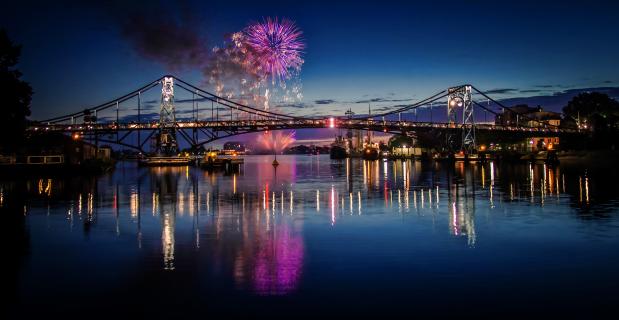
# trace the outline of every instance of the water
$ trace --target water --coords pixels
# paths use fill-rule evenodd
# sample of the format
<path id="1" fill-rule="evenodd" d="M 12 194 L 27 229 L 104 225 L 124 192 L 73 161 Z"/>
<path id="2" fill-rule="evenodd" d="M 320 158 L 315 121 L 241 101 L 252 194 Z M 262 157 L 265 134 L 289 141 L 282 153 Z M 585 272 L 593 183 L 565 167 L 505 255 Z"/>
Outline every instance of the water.
<path id="1" fill-rule="evenodd" d="M 289 317 L 302 315 L 419 315 L 472 317 L 480 315 L 514 316 L 519 314 L 576 315 L 602 315 L 619 301 L 619 194 L 616 169 L 591 166 L 499 165 L 494 163 L 446 165 L 432 162 L 334 161 L 324 156 L 281 156 L 276 172 L 269 156 L 248 156 L 241 173 L 209 173 L 196 168 L 137 168 L 134 163 L 120 163 L 114 173 L 96 178 L 74 177 L 38 177 L 1 183 L 0 193 L 5 232 L 4 274 L 11 317 L 62 315 L 69 318 L 210 316 L 225 317 L 240 315 Z"/>

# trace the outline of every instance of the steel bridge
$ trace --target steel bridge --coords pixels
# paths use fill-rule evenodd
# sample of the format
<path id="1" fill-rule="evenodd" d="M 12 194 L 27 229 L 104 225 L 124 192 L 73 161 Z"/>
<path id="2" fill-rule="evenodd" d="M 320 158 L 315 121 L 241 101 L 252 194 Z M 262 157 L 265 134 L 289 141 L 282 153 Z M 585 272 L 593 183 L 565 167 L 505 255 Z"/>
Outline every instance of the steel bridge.
<path id="1" fill-rule="evenodd" d="M 226 137 L 261 131 L 330 128 L 374 131 L 413 136 L 422 133 L 435 133 L 443 136 L 446 148 L 456 149 L 472 153 L 476 146 L 476 133 L 489 133 L 499 136 L 538 137 L 583 134 L 580 130 L 555 126 L 520 114 L 471 85 L 465 85 L 449 88 L 412 104 L 397 106 L 384 113 L 355 116 L 351 113 L 341 117 L 304 117 L 291 115 L 245 104 L 213 94 L 173 76 L 164 76 L 120 97 L 94 107 L 73 113 L 35 122 L 27 129 L 30 134 L 60 133 L 76 135 L 97 143 L 108 143 L 135 149 L 144 152 L 149 141 L 151 151 L 166 154 L 177 153 L 179 146 L 177 138 L 182 139 L 188 146 L 195 148 Z M 476 121 L 475 110 L 494 116 L 500 114 L 490 106 L 498 107 L 502 113 L 513 113 L 519 121 L 501 125 Z M 160 86 L 161 96 L 158 118 L 146 117 L 143 99 L 145 93 Z M 175 102 L 175 89 L 180 89 L 191 95 L 192 99 L 185 99 L 184 103 L 191 102 L 191 110 L 183 110 L 183 114 L 191 113 L 190 117 L 178 118 Z M 416 121 L 417 110 L 437 110 L 447 117 L 442 121 Z M 199 102 L 204 103 L 200 109 Z M 416 119 L 410 119 L 413 114 Z"/>

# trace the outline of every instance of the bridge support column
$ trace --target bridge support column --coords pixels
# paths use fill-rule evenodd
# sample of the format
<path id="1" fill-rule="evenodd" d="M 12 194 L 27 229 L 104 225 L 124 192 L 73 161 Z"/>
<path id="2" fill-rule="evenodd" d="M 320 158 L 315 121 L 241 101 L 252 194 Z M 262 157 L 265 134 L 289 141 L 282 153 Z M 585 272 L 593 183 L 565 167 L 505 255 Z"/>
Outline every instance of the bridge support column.
<path id="1" fill-rule="evenodd" d="M 176 124 L 174 100 L 174 77 L 164 77 L 162 81 L 162 90 L 159 125 L 159 133 L 157 139 L 157 153 L 165 155 L 172 155 L 178 153 L 178 146 L 176 136 Z"/>
<path id="2" fill-rule="evenodd" d="M 472 95 L 471 91 L 472 87 L 469 85 L 459 87 L 449 88 L 448 92 L 447 112 L 449 127 L 455 129 L 457 126 L 457 109 L 462 107 L 462 122 L 461 126 L 462 132 L 462 142 L 459 149 L 468 154 L 475 150 L 475 127 L 473 110 Z M 447 146 L 450 152 L 456 149 L 455 141 L 457 135 L 453 130 L 447 134 Z"/>

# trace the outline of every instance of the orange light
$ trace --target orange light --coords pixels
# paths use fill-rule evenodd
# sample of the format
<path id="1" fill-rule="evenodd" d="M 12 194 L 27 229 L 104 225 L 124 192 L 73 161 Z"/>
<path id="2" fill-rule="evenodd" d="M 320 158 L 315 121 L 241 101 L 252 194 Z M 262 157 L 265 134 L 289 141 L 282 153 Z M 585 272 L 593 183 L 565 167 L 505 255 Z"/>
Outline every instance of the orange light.
<path id="1" fill-rule="evenodd" d="M 73 135 L 73 139 L 75 140 L 79 140 L 80 138 L 80 137 L 79 133 L 74 133 Z"/>

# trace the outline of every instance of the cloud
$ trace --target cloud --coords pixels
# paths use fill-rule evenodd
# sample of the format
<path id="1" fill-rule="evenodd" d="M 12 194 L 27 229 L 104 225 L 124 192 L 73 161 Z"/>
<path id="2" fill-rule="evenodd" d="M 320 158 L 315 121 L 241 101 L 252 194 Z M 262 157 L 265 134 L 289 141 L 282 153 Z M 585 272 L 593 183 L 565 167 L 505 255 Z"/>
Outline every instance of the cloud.
<path id="1" fill-rule="evenodd" d="M 332 99 L 322 99 L 320 100 L 315 100 L 314 103 L 317 104 L 321 105 L 324 104 L 330 104 L 338 102 Z"/>
<path id="2" fill-rule="evenodd" d="M 514 93 L 518 91 L 518 89 L 508 88 L 496 88 L 498 89 L 494 89 L 486 91 L 484 92 L 487 94 L 503 94 Z"/>
<path id="3" fill-rule="evenodd" d="M 526 97 L 517 97 L 505 99 L 501 99 L 500 101 L 507 106 L 511 106 L 519 104 L 527 104 L 531 106 L 542 105 L 546 110 L 560 112 L 562 109 L 572 98 L 581 93 L 588 92 L 598 92 L 606 94 L 616 99 L 619 97 L 619 87 L 587 87 L 585 88 L 581 88 L 562 90 L 554 92 L 548 95 L 538 95 Z"/>
<path id="4" fill-rule="evenodd" d="M 285 108 L 296 108 L 300 109 L 305 108 L 311 108 L 312 106 L 301 102 L 299 103 L 291 103 L 287 104 L 279 105 L 276 107 Z"/>
<path id="5" fill-rule="evenodd" d="M 545 90 L 537 89 L 529 89 L 525 90 L 521 90 L 518 92 L 523 93 L 537 93 L 542 92 Z"/>
<path id="6" fill-rule="evenodd" d="M 390 99 L 384 98 L 378 97 L 380 98 L 376 98 L 361 100 L 356 101 L 353 103 L 360 103 L 358 104 L 365 103 L 371 103 L 390 102 L 401 102 L 410 101 L 414 99 Z"/>

